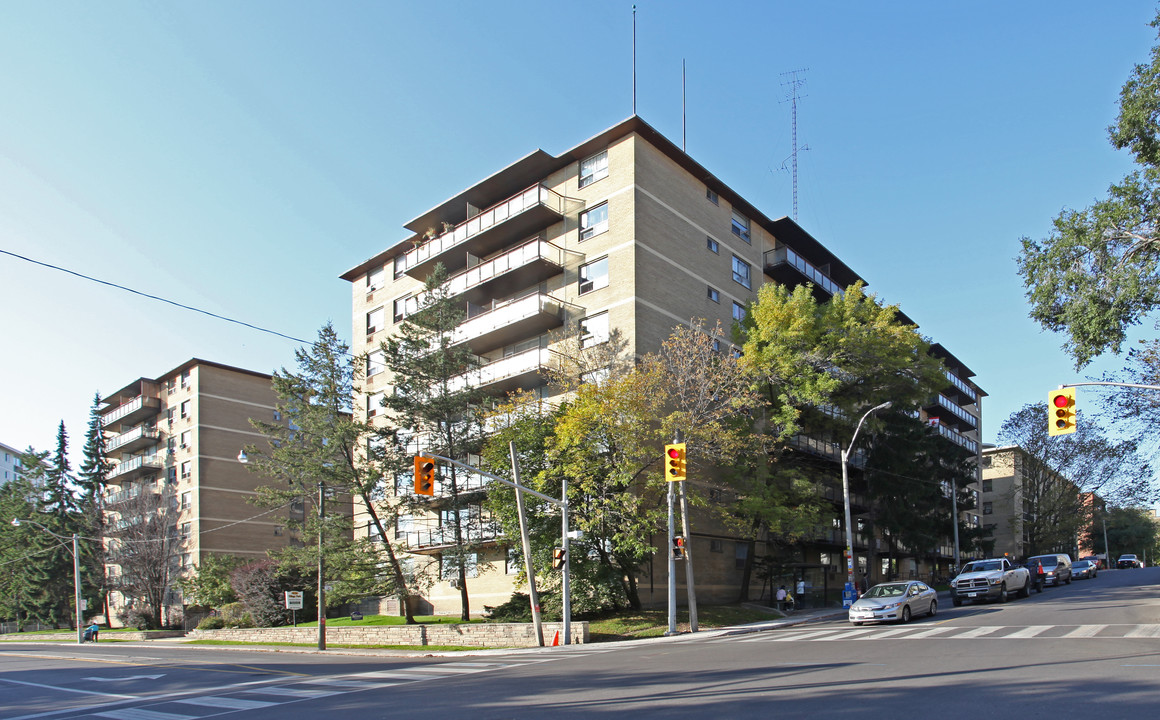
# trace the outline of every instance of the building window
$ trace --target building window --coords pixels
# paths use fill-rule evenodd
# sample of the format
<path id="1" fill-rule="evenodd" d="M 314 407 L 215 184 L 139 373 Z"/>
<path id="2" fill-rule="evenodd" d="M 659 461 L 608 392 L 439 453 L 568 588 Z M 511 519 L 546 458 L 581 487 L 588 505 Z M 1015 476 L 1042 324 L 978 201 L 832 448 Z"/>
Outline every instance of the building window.
<path id="1" fill-rule="evenodd" d="M 748 289 L 751 289 L 751 266 L 745 261 L 734 255 L 732 259 L 732 276 L 733 280 Z"/>
<path id="2" fill-rule="evenodd" d="M 984 479 L 982 482 L 982 492 L 993 492 L 993 480 L 988 479 Z"/>
<path id="3" fill-rule="evenodd" d="M 366 375 L 369 377 L 379 374 L 385 370 L 385 356 L 382 350 L 376 350 L 368 354 Z"/>
<path id="4" fill-rule="evenodd" d="M 181 479 L 187 479 L 191 477 L 191 471 L 192 461 L 183 461 L 181 464 Z"/>
<path id="5" fill-rule="evenodd" d="M 606 367 L 600 368 L 587 372 L 581 374 L 581 382 L 584 384 L 589 384 L 598 385 L 607 380 L 610 376 L 610 372 L 609 368 Z"/>
<path id="6" fill-rule="evenodd" d="M 366 314 L 366 334 L 371 335 L 384 327 L 384 308 L 380 307 L 371 311 Z"/>
<path id="7" fill-rule="evenodd" d="M 171 436 L 172 437 L 167 438 L 166 444 L 167 446 L 167 452 L 171 454 L 175 452 L 177 439 Z"/>
<path id="8" fill-rule="evenodd" d="M 607 312 L 603 312 L 580 320 L 580 348 L 587 348 L 607 342 L 609 338 L 609 317 Z"/>
<path id="9" fill-rule="evenodd" d="M 384 410 L 383 405 L 383 401 L 386 393 L 380 392 L 367 396 L 367 418 L 369 419 L 374 417 Z"/>
<path id="10" fill-rule="evenodd" d="M 580 240 L 583 241 L 607 231 L 609 226 L 608 207 L 608 203 L 604 203 L 580 214 Z"/>
<path id="11" fill-rule="evenodd" d="M 370 271 L 367 275 L 367 293 L 372 292 L 381 288 L 383 285 L 385 273 L 385 269 L 382 265 Z"/>
<path id="12" fill-rule="evenodd" d="M 707 291 L 707 298 L 716 303 L 719 303 L 720 301 L 719 291 L 711 286 L 708 286 Z"/>
<path id="13" fill-rule="evenodd" d="M 180 405 L 180 418 L 188 418 L 190 414 L 191 408 L 191 400 L 185 400 Z"/>
<path id="14" fill-rule="evenodd" d="M 403 320 L 414 308 L 415 299 L 410 294 L 397 299 L 393 303 L 393 321 L 397 323 Z"/>
<path id="15" fill-rule="evenodd" d="M 993 508 L 991 502 L 983 502 L 983 514 L 988 515 L 993 514 Z"/>
<path id="16" fill-rule="evenodd" d="M 748 544 L 741 542 L 735 542 L 735 567 L 738 569 L 744 569 L 748 556 Z"/>
<path id="17" fill-rule="evenodd" d="M 280 410 L 275 409 L 273 412 L 273 420 L 279 423 L 282 419 L 282 414 Z"/>
<path id="18" fill-rule="evenodd" d="M 607 151 L 602 151 L 582 161 L 580 165 L 580 170 L 579 187 L 582 188 L 608 176 L 608 160 Z"/>
<path id="19" fill-rule="evenodd" d="M 706 198 L 715 205 L 719 205 L 719 198 L 718 193 L 707 187 L 706 188 Z"/>
<path id="20" fill-rule="evenodd" d="M 743 322 L 746 316 L 745 306 L 737 302 L 733 302 L 732 309 L 732 315 L 734 320 L 738 322 Z"/>
<path id="21" fill-rule="evenodd" d="M 186 370 L 181 373 L 180 384 L 182 388 L 188 388 L 190 383 L 190 370 Z"/>
<path id="22" fill-rule="evenodd" d="M 181 509 L 190 509 L 192 502 L 192 496 L 191 491 L 186 491 L 181 494 Z"/>
<path id="23" fill-rule="evenodd" d="M 169 378 L 166 383 L 167 389 L 167 395 L 171 395 L 175 393 L 176 389 L 176 378 Z"/>
<path id="24" fill-rule="evenodd" d="M 720 351 L 720 340 L 715 338 L 712 341 L 712 349 L 715 353 Z"/>
<path id="25" fill-rule="evenodd" d="M 723 553 L 723 541 L 719 539 L 710 540 L 710 552 L 717 553 Z"/>
<path id="26" fill-rule="evenodd" d="M 184 540 L 190 538 L 191 528 L 191 522 L 185 522 L 181 524 L 181 538 Z"/>
<path id="27" fill-rule="evenodd" d="M 461 558 L 450 555 L 446 555 L 441 558 L 441 578 L 444 580 L 457 580 L 459 576 L 459 560 L 463 561 L 466 578 L 474 578 L 478 576 L 478 553 L 464 553 Z"/>
<path id="28" fill-rule="evenodd" d="M 177 472 L 177 467 L 168 467 L 166 470 L 167 477 L 167 481 L 172 484 L 176 482 L 177 478 L 176 476 Z"/>
<path id="29" fill-rule="evenodd" d="M 506 548 L 505 559 L 505 574 L 510 575 L 514 575 L 519 573 L 521 568 L 521 563 L 516 548 Z"/>
<path id="30" fill-rule="evenodd" d="M 192 442 L 192 430 L 186 430 L 181 433 L 180 440 L 180 447 L 185 448 L 191 446 Z"/>
<path id="31" fill-rule="evenodd" d="M 580 266 L 579 273 L 579 293 L 583 294 L 606 287 L 608 284 L 608 258 L 606 257 Z"/>
<path id="32" fill-rule="evenodd" d="M 709 236 L 706 236 L 706 245 L 708 250 L 714 253 L 719 253 L 719 244 L 716 240 Z"/>
<path id="33" fill-rule="evenodd" d="M 734 210 L 732 213 L 732 222 L 731 229 L 733 234 L 741 238 L 747 243 L 751 243 L 750 232 L 750 224 L 749 219 Z"/>
<path id="34" fill-rule="evenodd" d="M 393 263 L 393 275 L 394 279 L 398 279 L 404 274 L 406 266 L 406 254 L 402 254 L 395 257 Z"/>

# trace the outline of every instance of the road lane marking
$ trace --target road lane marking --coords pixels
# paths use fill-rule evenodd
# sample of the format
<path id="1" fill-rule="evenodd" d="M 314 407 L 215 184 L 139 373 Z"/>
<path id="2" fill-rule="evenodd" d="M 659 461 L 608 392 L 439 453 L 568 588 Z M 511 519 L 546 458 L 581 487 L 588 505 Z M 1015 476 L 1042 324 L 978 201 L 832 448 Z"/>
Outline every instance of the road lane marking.
<path id="1" fill-rule="evenodd" d="M 36 687 L 79 694 L 122 699 L 135 699 L 137 696 L 77 689 L 31 682 L 14 680 L 4 678 L 0 678 L 0 682 Z"/>
<path id="2" fill-rule="evenodd" d="M 155 711 L 139 708 L 124 708 L 124 709 L 95 713 L 96 716 L 108 718 L 112 720 L 189 720 L 198 716 L 195 716 Z"/>
<path id="3" fill-rule="evenodd" d="M 329 690 L 321 689 L 293 688 L 282 686 L 269 686 L 261 688 L 253 688 L 237 691 L 241 693 L 250 694 L 284 696 L 300 699 L 310 699 L 324 697 L 343 693 L 340 689 Z"/>
<path id="4" fill-rule="evenodd" d="M 175 702 L 179 703 L 220 709 L 237 710 L 245 710 L 258 709 L 280 704 L 281 703 L 270 701 L 250 700 L 246 699 L 220 696 L 207 696 L 203 697 L 180 699 Z"/>
<path id="5" fill-rule="evenodd" d="M 1078 626 L 1061 636 L 1067 638 L 1080 638 L 1095 637 L 1100 631 L 1109 626 L 1105 624 Z"/>
<path id="6" fill-rule="evenodd" d="M 1034 637 L 1056 626 L 1028 626 L 1020 629 L 1003 637 L 1017 639 Z"/>

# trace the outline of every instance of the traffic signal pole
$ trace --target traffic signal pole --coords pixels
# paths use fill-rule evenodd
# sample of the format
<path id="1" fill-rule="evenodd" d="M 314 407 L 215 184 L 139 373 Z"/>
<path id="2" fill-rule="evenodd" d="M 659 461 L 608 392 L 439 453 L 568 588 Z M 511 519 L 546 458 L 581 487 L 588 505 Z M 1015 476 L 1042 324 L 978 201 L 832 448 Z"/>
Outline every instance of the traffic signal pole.
<path id="1" fill-rule="evenodd" d="M 562 537 L 565 554 L 562 582 L 563 622 L 563 644 L 567 645 L 571 644 L 570 568 L 568 560 L 569 534 L 567 491 L 566 478 L 562 483 L 562 497 L 558 499 L 525 487 L 515 482 L 484 471 L 478 468 L 447 457 L 428 453 L 415 457 L 435 458 L 511 487 L 515 489 L 518 495 L 525 493 L 532 495 L 555 505 L 561 509 L 562 523 Z M 511 451 L 514 463 L 514 447 L 508 446 Z M 526 521 L 521 515 L 521 525 Z"/>
<path id="2" fill-rule="evenodd" d="M 514 447 L 514 442 L 509 441 L 509 448 L 514 482 L 517 488 L 516 497 L 521 537 L 521 545 L 525 563 L 525 568 L 528 579 L 531 610 L 534 628 L 539 646 L 545 645 L 533 559 L 531 554 L 529 534 L 527 525 L 523 494 L 518 488 L 521 487 L 520 480 L 519 466 Z"/>
<path id="3" fill-rule="evenodd" d="M 668 636 L 677 635 L 676 608 L 676 582 L 675 578 L 676 562 L 675 553 L 671 547 L 667 549 L 668 560 L 668 629 L 664 635 Z M 667 531 L 670 539 L 674 537 L 674 482 L 668 482 L 667 497 Z"/>

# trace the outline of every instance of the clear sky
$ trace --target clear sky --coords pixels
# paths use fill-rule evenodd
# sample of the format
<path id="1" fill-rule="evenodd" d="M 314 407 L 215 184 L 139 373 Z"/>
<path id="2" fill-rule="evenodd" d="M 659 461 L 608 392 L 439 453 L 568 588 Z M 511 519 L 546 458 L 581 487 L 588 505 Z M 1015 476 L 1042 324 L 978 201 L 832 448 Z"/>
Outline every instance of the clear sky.
<path id="1" fill-rule="evenodd" d="M 633 107 L 633 15 L 629 1 L 355 2 L 104 2 L 51 0 L 0 5 L 0 248 L 309 340 L 327 320 L 350 338 L 350 285 L 337 276 L 407 235 L 401 224 L 538 147 L 556 155 L 631 115 Z M 870 290 L 904 311 L 975 371 L 985 391 L 983 440 L 992 443 L 1004 418 L 1058 384 L 1084 379 L 1058 349 L 1062 341 L 1031 322 L 1014 262 L 1021 236 L 1043 237 L 1062 207 L 1086 207 L 1129 169 L 1129 158 L 1106 142 L 1120 87 L 1157 39 L 1149 2 L 716 2 L 636 0 L 637 114 L 679 144 L 682 136 L 682 60 L 685 64 L 689 154 L 773 218 L 792 214 L 790 107 L 786 72 L 802 69 L 798 119 L 799 222 L 870 283 Z M 156 377 L 194 356 L 263 372 L 293 365 L 294 343 L 0 255 L 0 443 L 50 450 L 62 418 L 78 458 L 92 396 L 112 392 L 140 376 Z M 1113 357 L 1084 374 L 1120 366 Z"/>

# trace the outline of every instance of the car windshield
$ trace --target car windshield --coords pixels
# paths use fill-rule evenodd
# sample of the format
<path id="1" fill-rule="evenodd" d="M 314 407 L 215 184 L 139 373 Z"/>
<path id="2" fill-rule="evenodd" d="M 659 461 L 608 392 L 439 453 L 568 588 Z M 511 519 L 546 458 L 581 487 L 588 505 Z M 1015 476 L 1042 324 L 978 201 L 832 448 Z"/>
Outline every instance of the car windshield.
<path id="1" fill-rule="evenodd" d="M 900 597 L 906 594 L 907 586 L 905 583 L 893 583 L 891 584 L 885 584 L 877 585 L 871 588 L 865 593 L 864 597 L 876 598 Z"/>
<path id="2" fill-rule="evenodd" d="M 1054 566 L 1058 564 L 1058 558 L 1054 556 L 1047 556 L 1045 557 L 1037 557 L 1031 559 L 1031 564 L 1035 564 L 1037 562 L 1042 563 L 1045 567 L 1050 566 Z"/>
<path id="3" fill-rule="evenodd" d="M 1091 564 L 1087 561 L 1078 561 L 1073 564 L 1073 569 L 1082 569 L 1087 567 Z"/>
<path id="4" fill-rule="evenodd" d="M 1135 560 L 1137 556 L 1133 555 L 1124 555 L 1119 558 L 1121 560 Z"/>
<path id="5" fill-rule="evenodd" d="M 963 571 L 964 573 L 975 572 L 985 572 L 1001 570 L 1002 566 L 1000 562 L 996 561 L 984 561 L 982 562 L 973 562 L 964 567 Z"/>

